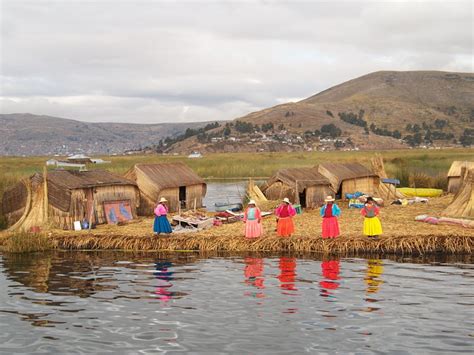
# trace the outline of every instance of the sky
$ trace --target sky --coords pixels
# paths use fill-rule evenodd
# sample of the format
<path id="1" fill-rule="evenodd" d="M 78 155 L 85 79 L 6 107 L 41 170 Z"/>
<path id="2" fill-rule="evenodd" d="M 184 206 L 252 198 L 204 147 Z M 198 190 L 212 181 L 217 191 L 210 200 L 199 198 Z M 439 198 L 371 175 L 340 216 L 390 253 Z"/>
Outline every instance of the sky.
<path id="1" fill-rule="evenodd" d="M 345 81 L 379 70 L 432 70 L 474 72 L 474 10 L 472 1 L 275 1 L 223 1 L 95 0 L 0 0 L 0 113 L 29 113 L 62 117 L 94 122 L 105 121 L 136 123 L 185 122 L 233 119 L 258 110 L 291 101 L 297 101 Z"/>

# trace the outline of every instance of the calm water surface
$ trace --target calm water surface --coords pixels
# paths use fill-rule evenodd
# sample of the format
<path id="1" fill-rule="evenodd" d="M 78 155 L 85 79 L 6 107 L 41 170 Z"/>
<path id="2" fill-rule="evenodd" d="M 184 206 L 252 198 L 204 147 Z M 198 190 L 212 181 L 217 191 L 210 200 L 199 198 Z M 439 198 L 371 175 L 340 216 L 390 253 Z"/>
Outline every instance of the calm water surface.
<path id="1" fill-rule="evenodd" d="M 246 194 L 246 191 L 248 182 L 244 181 L 234 181 L 230 182 L 214 181 L 207 181 L 207 191 L 205 196 L 203 200 L 204 205 L 208 211 L 215 211 L 215 203 L 241 203 Z"/>
<path id="2" fill-rule="evenodd" d="M 319 260 L 315 257 L 269 256 L 206 256 L 190 253 L 160 254 L 140 254 L 109 252 L 56 252 L 44 254 L 24 255 L 0 254 L 0 352 L 5 354 L 18 353 L 94 353 L 137 354 L 177 352 L 210 353 L 367 353 L 422 354 L 472 353 L 474 349 L 474 266 L 471 258 L 460 260 L 429 260 L 347 259 Z"/>

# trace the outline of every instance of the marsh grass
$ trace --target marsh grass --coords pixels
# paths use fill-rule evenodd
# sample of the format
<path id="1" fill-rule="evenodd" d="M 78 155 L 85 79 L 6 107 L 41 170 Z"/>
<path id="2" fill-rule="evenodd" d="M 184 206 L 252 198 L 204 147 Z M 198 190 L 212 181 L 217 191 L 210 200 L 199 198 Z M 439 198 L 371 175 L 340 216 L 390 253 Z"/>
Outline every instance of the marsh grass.
<path id="1" fill-rule="evenodd" d="M 89 169 L 106 169 L 119 174 L 123 174 L 135 164 L 140 163 L 183 162 L 190 166 L 200 176 L 207 179 L 256 178 L 268 178 L 281 168 L 302 167 L 310 167 L 323 162 L 352 162 L 357 161 L 370 167 L 370 160 L 376 153 L 380 153 L 384 158 L 386 170 L 389 176 L 400 179 L 403 186 L 408 186 L 410 174 L 423 173 L 431 177 L 445 176 L 453 160 L 473 160 L 473 149 L 461 149 L 425 150 L 413 149 L 411 150 L 371 151 L 347 152 L 336 151 L 330 152 L 307 152 L 219 153 L 206 155 L 200 159 L 189 159 L 185 156 L 160 155 L 154 154 L 118 156 L 101 156 L 106 160 L 110 160 L 113 164 L 101 165 L 91 165 Z M 47 157 L 0 157 L 0 197 L 7 187 L 11 186 L 23 178 L 31 175 L 42 170 Z M 435 180 L 430 183 L 440 184 L 440 180 Z"/>
<path id="2" fill-rule="evenodd" d="M 45 251 L 50 250 L 55 248 L 54 241 L 47 235 L 43 233 L 37 233 L 17 232 L 8 234 L 4 240 L 2 250 L 7 252 L 14 253 L 24 253 Z"/>

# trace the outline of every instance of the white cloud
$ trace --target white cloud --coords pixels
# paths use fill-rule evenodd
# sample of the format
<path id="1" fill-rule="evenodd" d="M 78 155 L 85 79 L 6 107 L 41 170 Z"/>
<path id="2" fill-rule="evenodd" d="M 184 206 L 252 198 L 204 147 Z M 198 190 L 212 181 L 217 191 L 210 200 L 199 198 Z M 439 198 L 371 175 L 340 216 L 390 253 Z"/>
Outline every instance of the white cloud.
<path id="1" fill-rule="evenodd" d="M 324 2 L 242 1 L 224 2 L 172 1 L 42 0 L 1 0 L 1 69 L 0 112 L 28 112 L 61 116 L 91 121 L 160 122 L 168 121 L 229 119 L 282 102 L 287 98 L 304 98 L 346 80 L 377 70 L 430 70 L 473 71 L 473 6 L 471 1 L 444 2 L 440 1 L 344 1 Z"/>

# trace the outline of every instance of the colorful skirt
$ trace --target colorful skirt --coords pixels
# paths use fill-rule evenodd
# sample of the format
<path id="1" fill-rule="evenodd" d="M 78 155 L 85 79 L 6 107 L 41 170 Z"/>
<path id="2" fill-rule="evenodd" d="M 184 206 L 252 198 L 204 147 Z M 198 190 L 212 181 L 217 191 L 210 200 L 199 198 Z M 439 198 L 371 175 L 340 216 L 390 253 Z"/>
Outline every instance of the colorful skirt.
<path id="1" fill-rule="evenodd" d="M 247 220 L 245 224 L 245 237 L 248 238 L 255 238 L 259 237 L 263 235 L 263 229 L 262 224 L 257 221 L 259 220 Z"/>
<path id="2" fill-rule="evenodd" d="M 383 233 L 381 223 L 377 216 L 376 217 L 366 218 L 368 217 L 364 218 L 363 231 L 364 235 L 371 236 L 375 236 L 380 235 Z"/>
<path id="3" fill-rule="evenodd" d="M 277 233 L 279 236 L 286 237 L 291 236 L 291 234 L 293 234 L 295 230 L 293 220 L 290 216 L 285 218 L 279 218 L 277 226 Z"/>
<path id="4" fill-rule="evenodd" d="M 155 216 L 155 218 L 153 228 L 154 233 L 171 233 L 172 231 L 171 226 L 166 216 Z"/>
<path id="5" fill-rule="evenodd" d="M 334 217 L 327 217 L 323 218 L 322 227 L 322 237 L 325 238 L 336 238 L 340 233 L 337 217 L 332 216 Z"/>

